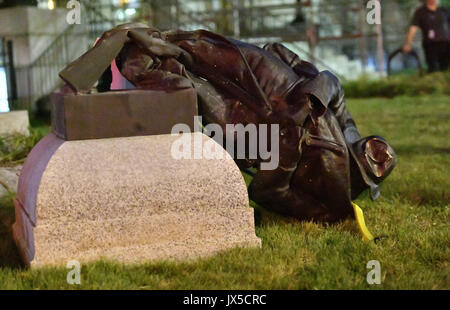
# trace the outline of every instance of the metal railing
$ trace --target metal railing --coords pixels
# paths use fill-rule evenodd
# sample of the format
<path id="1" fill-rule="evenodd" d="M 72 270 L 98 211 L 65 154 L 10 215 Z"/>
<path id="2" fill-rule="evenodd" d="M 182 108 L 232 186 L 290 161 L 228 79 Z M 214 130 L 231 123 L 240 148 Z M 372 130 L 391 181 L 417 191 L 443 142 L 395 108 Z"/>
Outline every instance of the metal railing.
<path id="1" fill-rule="evenodd" d="M 57 36 L 54 40 L 35 61 L 28 65 L 23 67 L 16 67 L 16 73 L 19 81 L 25 81 L 26 85 L 22 83 L 21 87 L 26 89 L 25 94 L 23 89 L 19 100 L 19 105 L 23 108 L 32 109 L 34 102 L 44 96 L 49 94 L 57 88 L 63 85 L 58 75 L 59 71 L 71 61 L 73 56 L 73 51 L 69 50 L 71 45 L 69 43 L 70 37 L 74 35 L 75 25 L 69 25 L 62 33 Z"/>
<path id="2" fill-rule="evenodd" d="M 184 1 L 178 0 L 161 0 L 143 1 L 132 6 L 102 5 L 100 0 L 83 1 L 83 13 L 89 36 L 92 42 L 105 31 L 119 24 L 135 21 L 143 22 L 161 29 L 177 28 L 188 30 L 201 28 L 217 32 L 256 44 L 262 44 L 268 42 L 290 42 L 309 60 L 331 70 L 332 68 L 315 55 L 314 47 L 325 47 L 337 54 L 345 54 L 352 59 L 361 59 L 363 64 L 368 58 L 375 59 L 368 51 L 373 51 L 374 26 L 365 23 L 364 0 L 338 0 L 331 2 L 316 2 L 305 0 L 299 2 L 267 4 L 263 1 L 218 1 L 214 7 L 211 1 L 197 0 Z M 32 102 L 52 91 L 61 84 L 57 73 L 72 59 L 71 51 L 74 47 L 67 41 L 74 31 L 74 26 L 68 26 L 41 55 L 38 59 L 28 66 L 17 69 L 17 76 L 26 75 L 29 87 L 28 92 Z M 388 30 L 387 44 L 391 41 L 392 33 L 400 33 L 401 29 L 392 28 Z M 300 46 L 298 42 L 308 42 L 306 49 Z M 130 9 L 134 14 L 124 14 Z M 403 12 L 407 8 L 401 8 Z"/>

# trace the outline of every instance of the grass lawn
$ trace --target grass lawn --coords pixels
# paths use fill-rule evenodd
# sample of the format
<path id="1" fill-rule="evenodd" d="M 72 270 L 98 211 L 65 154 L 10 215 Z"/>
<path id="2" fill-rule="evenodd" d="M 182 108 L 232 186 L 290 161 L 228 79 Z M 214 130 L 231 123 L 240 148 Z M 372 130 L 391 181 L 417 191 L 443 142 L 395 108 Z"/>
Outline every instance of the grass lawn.
<path id="1" fill-rule="evenodd" d="M 373 203 L 366 193 L 355 202 L 365 211 L 366 223 L 374 235 L 385 235 L 389 237 L 377 243 L 364 244 L 353 220 L 338 225 L 328 226 L 308 222 L 302 223 L 280 217 L 255 206 L 256 233 L 262 240 L 262 249 L 234 249 L 209 258 L 186 263 L 156 262 L 133 266 L 102 261 L 82 266 L 80 286 L 66 284 L 67 268 L 21 269 L 17 262 L 18 256 L 11 240 L 10 227 L 14 219 L 12 196 L 0 202 L 0 289 L 7 289 L 450 289 L 450 243 L 449 222 L 450 182 L 449 178 L 450 156 L 450 96 L 427 96 L 414 98 L 400 97 L 392 99 L 361 99 L 349 100 L 348 105 L 363 135 L 377 134 L 385 137 L 393 146 L 398 156 L 398 166 L 382 186 L 382 196 Z M 366 265 L 369 260 L 378 260 L 381 265 L 381 285 L 368 285 L 366 281 L 367 270 Z"/>

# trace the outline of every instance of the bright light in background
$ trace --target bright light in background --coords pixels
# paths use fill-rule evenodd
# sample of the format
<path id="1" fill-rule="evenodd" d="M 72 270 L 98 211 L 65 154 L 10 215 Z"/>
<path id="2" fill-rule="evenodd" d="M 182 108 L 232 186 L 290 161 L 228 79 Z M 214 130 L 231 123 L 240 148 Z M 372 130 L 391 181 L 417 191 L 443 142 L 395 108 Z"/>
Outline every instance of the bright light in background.
<path id="1" fill-rule="evenodd" d="M 116 12 L 116 15 L 119 20 L 123 20 L 125 17 L 124 12 L 121 10 L 120 10 Z"/>
<path id="2" fill-rule="evenodd" d="M 55 4 L 54 0 L 48 0 L 47 6 L 49 10 L 53 10 L 55 8 Z"/>
<path id="3" fill-rule="evenodd" d="M 132 8 L 129 8 L 125 10 L 125 14 L 128 16 L 134 15 L 136 13 L 136 9 Z"/>
<path id="4" fill-rule="evenodd" d="M 125 6 L 131 7 L 135 7 L 135 8 L 139 6 L 141 1 L 139 0 L 113 0 L 112 3 L 116 6 L 122 7 Z"/>
<path id="5" fill-rule="evenodd" d="M 0 112 L 9 112 L 9 107 L 7 97 L 8 99 L 7 92 L 7 82 L 5 69 L 2 67 L 0 67 Z"/>

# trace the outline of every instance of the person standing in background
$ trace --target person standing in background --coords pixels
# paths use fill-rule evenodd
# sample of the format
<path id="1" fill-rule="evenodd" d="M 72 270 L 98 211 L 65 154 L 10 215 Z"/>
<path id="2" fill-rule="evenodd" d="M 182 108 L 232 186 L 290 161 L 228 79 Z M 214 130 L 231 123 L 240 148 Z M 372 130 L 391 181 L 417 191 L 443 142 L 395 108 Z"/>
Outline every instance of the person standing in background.
<path id="1" fill-rule="evenodd" d="M 443 71 L 449 69 L 450 57 L 450 39 L 448 33 L 448 22 L 449 16 L 447 10 L 444 8 L 439 6 L 439 0 L 426 0 L 425 4 L 418 8 L 415 12 L 412 19 L 403 49 L 403 52 L 407 53 L 411 51 L 411 44 L 418 29 L 420 28 L 422 32 L 422 43 L 428 68 L 428 72 Z"/>

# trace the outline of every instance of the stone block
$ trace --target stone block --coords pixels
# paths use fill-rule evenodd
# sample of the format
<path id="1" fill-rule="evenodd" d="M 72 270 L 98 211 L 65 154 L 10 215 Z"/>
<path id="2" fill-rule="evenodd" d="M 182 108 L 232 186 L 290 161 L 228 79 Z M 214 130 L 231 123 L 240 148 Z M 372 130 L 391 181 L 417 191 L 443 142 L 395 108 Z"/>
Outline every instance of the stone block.
<path id="1" fill-rule="evenodd" d="M 4 135 L 19 134 L 25 135 L 29 136 L 29 122 L 28 111 L 24 110 L 16 111 L 6 112 L 0 113 L 0 136 Z"/>
<path id="2" fill-rule="evenodd" d="M 9 192 L 13 192 L 13 193 L 17 192 L 18 182 L 19 175 L 21 170 L 22 166 L 17 166 L 15 167 L 0 167 L 0 197 L 2 197 L 8 194 Z"/>
<path id="3" fill-rule="evenodd" d="M 250 206 L 246 186 L 240 171 L 233 160 L 220 145 L 201 133 L 184 133 L 192 139 L 196 137 L 212 143 L 223 152 L 223 159 L 175 159 L 171 154 L 172 143 L 180 137 L 169 135 L 159 135 L 72 141 L 65 141 L 51 134 L 40 141 L 30 154 L 25 163 L 19 181 L 19 189 L 16 200 L 16 222 L 13 226 L 13 235 L 25 263 L 32 266 L 55 265 L 64 266 L 70 259 L 85 262 L 97 260 L 102 258 L 127 263 L 140 263 L 156 259 L 191 259 L 209 255 L 235 247 L 259 247 L 260 241 L 255 234 L 253 210 Z"/>

